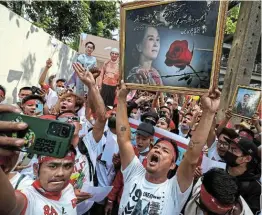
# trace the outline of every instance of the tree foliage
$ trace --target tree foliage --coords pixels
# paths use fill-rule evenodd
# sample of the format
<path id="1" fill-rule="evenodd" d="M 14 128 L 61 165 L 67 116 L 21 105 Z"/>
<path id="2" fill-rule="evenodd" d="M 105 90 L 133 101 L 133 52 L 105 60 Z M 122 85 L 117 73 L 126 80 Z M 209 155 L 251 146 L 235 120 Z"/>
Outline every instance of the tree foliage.
<path id="1" fill-rule="evenodd" d="M 226 28 L 225 33 L 228 34 L 234 34 L 235 30 L 236 32 L 236 27 L 239 14 L 240 9 L 239 5 L 238 5 L 234 7 L 228 12 L 230 14 L 227 17 L 226 24 Z"/>
<path id="2" fill-rule="evenodd" d="M 0 4 L 4 5 L 14 12 L 21 16 L 26 17 L 35 25 L 41 28 L 58 39 L 69 45 L 75 49 L 78 47 L 79 39 L 81 33 L 86 33 L 108 38 L 112 40 L 112 31 L 119 27 L 119 19 L 117 15 L 117 3 L 113 1 L 78 1 L 67 0 L 63 1 L 33 1 L 29 4 L 24 1 L 0 1 Z"/>

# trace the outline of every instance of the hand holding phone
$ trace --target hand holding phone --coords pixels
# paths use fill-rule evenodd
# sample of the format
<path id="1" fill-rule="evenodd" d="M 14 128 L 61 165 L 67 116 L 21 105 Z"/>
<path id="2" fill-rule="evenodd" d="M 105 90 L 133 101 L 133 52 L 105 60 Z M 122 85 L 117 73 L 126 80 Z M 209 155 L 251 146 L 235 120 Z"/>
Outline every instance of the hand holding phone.
<path id="1" fill-rule="evenodd" d="M 0 136 L 0 156 L 11 156 L 14 152 L 10 150 L 6 150 L 6 149 L 11 148 L 18 148 L 23 147 L 23 146 L 25 143 L 25 139 L 21 138 L 16 138 L 5 136 Z M 0 121 L 0 132 L 10 132 L 21 131 L 25 130 L 28 126 L 26 123 L 22 122 L 16 122 L 4 121 Z M 4 112 L 8 112 L 19 113 L 19 109 L 13 106 L 7 105 L 0 105 L 0 115 Z"/>
<path id="2" fill-rule="evenodd" d="M 0 112 L 0 118 L 5 126 L 10 126 L 14 124 L 26 122 L 26 127 L 23 127 L 23 129 L 18 130 L 14 128 L 8 130 L 7 127 L 0 127 L 0 138 L 4 139 L 8 139 L 20 138 L 20 144 L 21 145 L 11 145 L 7 144 L 3 145 L 0 145 L 0 148 L 9 150 L 14 151 L 21 151 L 33 154 L 43 155 L 48 156 L 61 158 L 65 156 L 72 139 L 74 131 L 74 126 L 70 124 L 52 120 L 46 120 L 14 113 Z M 15 144 L 16 140 L 13 140 Z M 23 144 L 21 144 L 21 140 Z"/>

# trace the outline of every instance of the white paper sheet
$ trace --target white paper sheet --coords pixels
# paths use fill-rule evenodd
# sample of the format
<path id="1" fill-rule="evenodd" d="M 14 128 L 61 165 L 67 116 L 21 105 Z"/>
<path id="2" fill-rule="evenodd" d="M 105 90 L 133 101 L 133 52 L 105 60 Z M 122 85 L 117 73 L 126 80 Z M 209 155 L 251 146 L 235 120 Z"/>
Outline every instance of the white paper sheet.
<path id="1" fill-rule="evenodd" d="M 212 168 L 216 167 L 219 168 L 225 169 L 226 167 L 226 163 L 216 161 L 211 159 L 204 155 L 202 161 L 201 167 L 202 169 L 202 173 L 205 173 Z"/>
<path id="2" fill-rule="evenodd" d="M 91 208 L 94 203 L 94 201 L 91 201 L 87 200 L 82 202 L 78 204 L 77 205 L 77 214 L 80 215 L 84 214 L 85 213 Z"/>
<path id="3" fill-rule="evenodd" d="M 108 132 L 108 135 L 104 150 L 102 155 L 101 160 L 106 161 L 107 166 L 109 166 L 113 165 L 112 158 L 113 160 L 113 155 L 118 153 L 119 152 L 119 148 L 117 143 L 116 140 L 116 139 L 111 132 Z"/>
<path id="4" fill-rule="evenodd" d="M 87 200 L 89 201 L 100 202 L 105 199 L 105 198 L 109 193 L 112 190 L 113 186 L 99 187 L 95 187 L 87 185 L 89 184 L 84 184 L 81 190 L 81 192 L 86 192 L 91 194 L 92 196 L 93 197 Z"/>

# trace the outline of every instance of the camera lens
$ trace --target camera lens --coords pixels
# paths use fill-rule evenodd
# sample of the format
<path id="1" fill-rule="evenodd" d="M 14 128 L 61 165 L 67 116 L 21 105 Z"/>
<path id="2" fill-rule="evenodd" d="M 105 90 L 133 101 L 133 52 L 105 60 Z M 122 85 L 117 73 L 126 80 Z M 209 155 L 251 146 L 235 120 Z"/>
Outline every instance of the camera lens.
<path id="1" fill-rule="evenodd" d="M 60 136 L 64 137 L 68 137 L 69 136 L 69 132 L 70 128 L 67 126 L 63 126 L 61 130 Z"/>

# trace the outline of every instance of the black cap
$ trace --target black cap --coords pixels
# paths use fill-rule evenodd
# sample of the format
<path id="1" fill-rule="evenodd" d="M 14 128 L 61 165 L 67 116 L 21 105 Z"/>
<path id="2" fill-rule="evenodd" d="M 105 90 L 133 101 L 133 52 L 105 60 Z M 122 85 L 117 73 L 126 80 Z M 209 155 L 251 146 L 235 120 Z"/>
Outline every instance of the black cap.
<path id="1" fill-rule="evenodd" d="M 236 144 L 243 153 L 245 155 L 250 155 L 252 158 L 252 160 L 257 162 L 258 154 L 258 149 L 256 145 L 252 141 L 248 139 L 243 137 L 239 137 L 234 139 L 230 139 L 225 137 L 225 140 L 230 144 L 234 143 L 235 144 Z"/>
<path id="2" fill-rule="evenodd" d="M 141 116 L 141 120 L 143 123 L 146 118 L 150 118 L 154 119 L 155 122 L 157 122 L 159 118 L 158 113 L 151 111 L 145 113 Z"/>
<path id="3" fill-rule="evenodd" d="M 141 122 L 143 123 L 140 123 L 137 129 L 136 133 L 145 137 L 153 136 L 155 132 L 153 125 L 150 125 L 152 124 Z"/>

